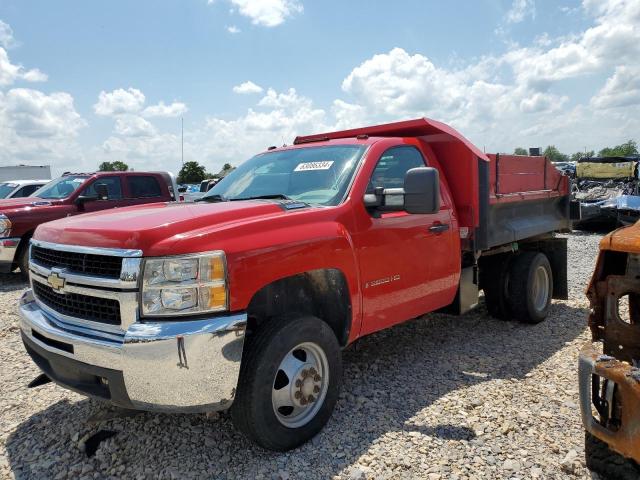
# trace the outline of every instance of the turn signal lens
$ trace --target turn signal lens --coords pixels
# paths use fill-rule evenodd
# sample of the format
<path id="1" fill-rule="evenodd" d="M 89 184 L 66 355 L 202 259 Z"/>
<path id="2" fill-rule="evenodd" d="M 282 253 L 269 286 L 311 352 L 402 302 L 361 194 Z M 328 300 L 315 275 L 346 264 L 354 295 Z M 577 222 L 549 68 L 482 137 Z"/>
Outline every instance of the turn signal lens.
<path id="1" fill-rule="evenodd" d="M 226 287 L 223 285 L 216 285 L 202 290 L 203 295 L 202 302 L 209 307 L 207 308 L 213 311 L 225 310 L 227 305 L 227 296 Z"/>
<path id="2" fill-rule="evenodd" d="M 209 258 L 208 266 L 209 270 L 208 275 L 209 280 L 214 281 L 225 281 L 225 267 L 223 257 L 219 256 Z"/>

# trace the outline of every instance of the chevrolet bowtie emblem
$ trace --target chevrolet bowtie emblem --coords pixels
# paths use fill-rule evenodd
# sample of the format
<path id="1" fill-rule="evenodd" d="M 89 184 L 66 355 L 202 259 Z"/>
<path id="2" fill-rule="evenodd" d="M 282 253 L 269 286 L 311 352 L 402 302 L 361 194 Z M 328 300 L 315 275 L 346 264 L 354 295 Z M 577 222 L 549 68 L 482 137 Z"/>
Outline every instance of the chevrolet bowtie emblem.
<path id="1" fill-rule="evenodd" d="M 52 290 L 58 291 L 64 287 L 65 285 L 66 280 L 58 275 L 55 271 L 47 277 L 47 281 L 49 285 L 54 289 Z"/>

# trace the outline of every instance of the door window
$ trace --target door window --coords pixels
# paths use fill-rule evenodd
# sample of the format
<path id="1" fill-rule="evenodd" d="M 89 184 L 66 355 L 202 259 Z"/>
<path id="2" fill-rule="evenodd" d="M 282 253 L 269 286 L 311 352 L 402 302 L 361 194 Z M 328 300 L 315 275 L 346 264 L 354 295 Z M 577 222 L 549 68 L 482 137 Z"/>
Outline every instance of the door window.
<path id="1" fill-rule="evenodd" d="M 127 176 L 126 179 L 131 198 L 144 198 L 161 197 L 162 194 L 160 186 L 156 178 L 151 176 Z"/>
<path id="2" fill-rule="evenodd" d="M 377 187 L 388 188 L 402 188 L 404 185 L 404 178 L 407 171 L 413 168 L 422 167 L 426 167 L 425 162 L 420 152 L 415 147 L 409 146 L 392 147 L 383 153 L 373 172 L 367 189 L 367 193 L 373 193 Z"/>
<path id="3" fill-rule="evenodd" d="M 27 197 L 34 193 L 37 189 L 39 189 L 41 185 L 28 185 L 19 189 L 12 197 L 13 198 L 20 198 Z"/>
<path id="4" fill-rule="evenodd" d="M 106 177 L 98 179 L 91 184 L 84 190 L 83 195 L 91 197 L 97 196 L 95 186 L 99 184 L 103 184 L 107 186 L 109 200 L 115 200 L 122 199 L 122 192 L 120 178 L 118 177 Z"/>

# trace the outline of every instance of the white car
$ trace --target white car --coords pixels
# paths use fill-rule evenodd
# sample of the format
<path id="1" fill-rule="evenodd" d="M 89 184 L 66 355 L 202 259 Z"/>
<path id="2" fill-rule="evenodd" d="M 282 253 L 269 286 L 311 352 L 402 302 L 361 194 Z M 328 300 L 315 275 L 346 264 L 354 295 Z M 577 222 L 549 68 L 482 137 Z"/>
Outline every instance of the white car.
<path id="1" fill-rule="evenodd" d="M 50 180 L 14 180 L 10 181 L 0 182 L 0 199 L 29 197 L 44 185 L 50 182 Z"/>

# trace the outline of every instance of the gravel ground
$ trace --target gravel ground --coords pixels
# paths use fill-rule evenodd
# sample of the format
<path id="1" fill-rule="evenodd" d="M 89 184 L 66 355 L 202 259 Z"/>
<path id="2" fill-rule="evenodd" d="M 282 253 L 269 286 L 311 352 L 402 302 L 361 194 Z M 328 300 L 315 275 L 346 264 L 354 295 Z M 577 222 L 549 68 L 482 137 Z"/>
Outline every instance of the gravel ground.
<path id="1" fill-rule="evenodd" d="M 39 372 L 26 354 L 19 338 L 16 302 L 26 286 L 14 275 L 0 275 L 0 478 L 183 478 L 187 477 L 279 479 L 370 478 L 485 479 L 564 478 L 592 478 L 584 467 L 583 434 L 579 416 L 577 381 L 577 357 L 580 346 L 587 340 L 586 321 L 588 305 L 583 292 L 595 262 L 600 235 L 576 232 L 570 236 L 570 301 L 555 301 L 547 322 L 533 326 L 490 319 L 483 307 L 462 317 L 433 314 L 363 339 L 344 353 L 344 384 L 341 397 L 330 423 L 312 442 L 287 454 L 274 454 L 253 446 L 234 430 L 228 415 L 171 415 L 147 413 L 95 422 L 96 415 L 109 416 L 107 406 L 49 384 L 30 391 L 25 387 Z M 85 454 L 86 440 L 101 429 L 118 433 L 100 444 L 94 456 Z"/>

